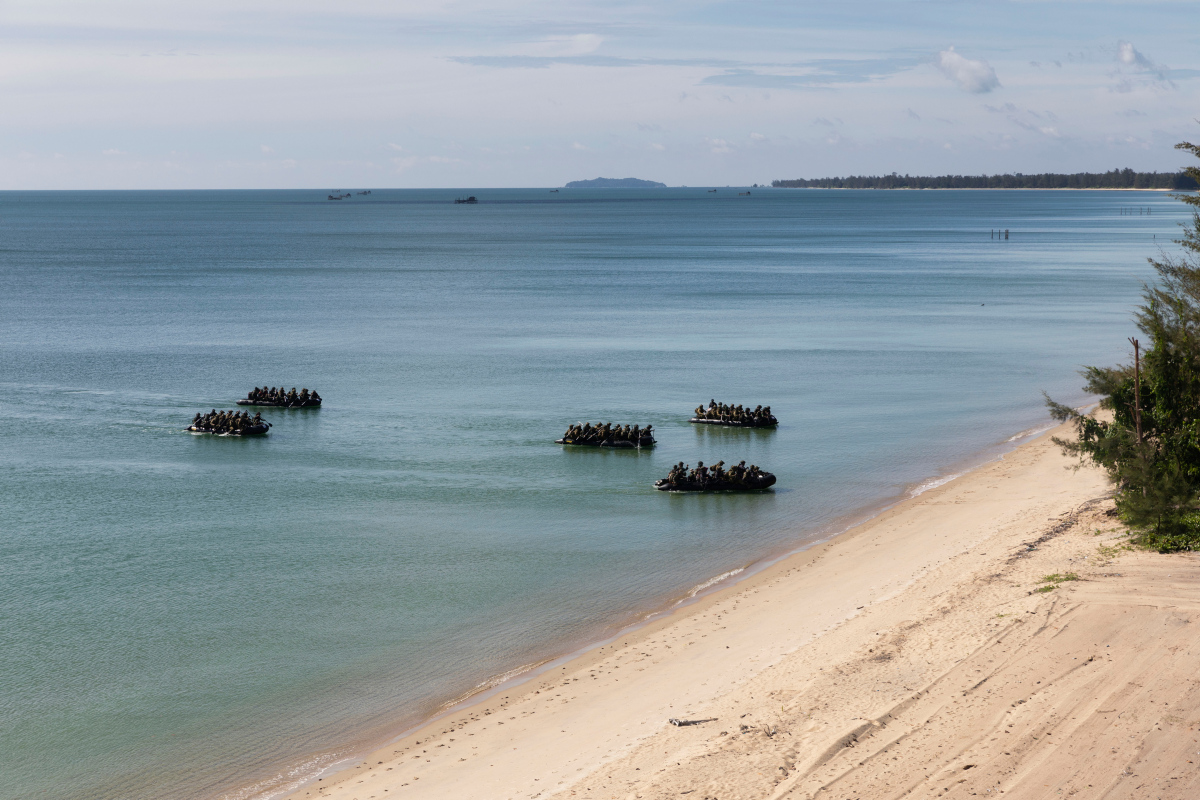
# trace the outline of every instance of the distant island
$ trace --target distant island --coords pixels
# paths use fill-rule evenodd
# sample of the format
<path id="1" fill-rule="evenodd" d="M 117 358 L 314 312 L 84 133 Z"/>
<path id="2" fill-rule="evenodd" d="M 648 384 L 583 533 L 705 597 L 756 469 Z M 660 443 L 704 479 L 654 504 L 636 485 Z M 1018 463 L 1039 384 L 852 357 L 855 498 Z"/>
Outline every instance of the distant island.
<path id="1" fill-rule="evenodd" d="M 774 180 L 771 186 L 779 188 L 909 189 L 1136 189 L 1188 191 L 1197 189 L 1197 183 L 1183 172 L 1173 173 L 1160 172 L 1139 173 L 1127 168 L 1103 173 L 1082 173 L 1062 174 L 1058 173 L 1024 174 L 916 176 L 893 174 L 881 176 L 854 176 L 813 179 Z"/>
<path id="2" fill-rule="evenodd" d="M 616 179 L 599 177 L 595 179 L 568 182 L 564 188 L 666 188 L 666 184 L 658 182 L 633 178 Z"/>

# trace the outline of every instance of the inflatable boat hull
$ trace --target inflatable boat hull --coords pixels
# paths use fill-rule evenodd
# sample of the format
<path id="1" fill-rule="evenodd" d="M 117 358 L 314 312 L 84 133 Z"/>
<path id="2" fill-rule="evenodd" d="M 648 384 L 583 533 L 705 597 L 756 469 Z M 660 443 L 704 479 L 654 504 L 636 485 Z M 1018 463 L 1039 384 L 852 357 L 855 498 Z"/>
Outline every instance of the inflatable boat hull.
<path id="1" fill-rule="evenodd" d="M 310 400 L 302 402 L 298 401 L 291 403 L 242 399 L 237 401 L 237 405 L 246 406 L 280 407 L 295 408 L 320 407 L 322 401 L 312 401 Z"/>
<path id="2" fill-rule="evenodd" d="M 661 491 L 694 492 L 735 491 L 762 491 L 776 484 L 776 477 L 770 473 L 761 473 L 757 479 L 740 482 L 720 480 L 709 480 L 703 483 L 688 481 L 677 482 L 672 484 L 665 479 L 660 480 L 655 483 L 655 488 Z"/>
<path id="3" fill-rule="evenodd" d="M 694 424 L 703 424 L 733 427 L 746 427 L 750 428 L 773 427 L 778 425 L 778 420 L 773 415 L 771 418 L 749 421 L 729 421 L 717 419 L 711 419 L 695 417 L 688 421 Z"/>
<path id="4" fill-rule="evenodd" d="M 594 441 L 589 441 L 583 442 L 572 439 L 562 438 L 554 441 L 558 444 L 592 447 L 607 447 L 631 449 L 636 448 L 647 448 L 656 445 L 656 440 L 652 437 L 647 437 L 642 439 L 637 443 L 625 440 L 612 440 L 610 439 L 598 442 Z"/>
<path id="5" fill-rule="evenodd" d="M 240 430 L 219 430 L 194 426 L 190 426 L 184 430 L 188 432 L 230 436 L 245 436 L 264 435 L 268 433 L 270 426 L 269 422 L 262 425 Z"/>

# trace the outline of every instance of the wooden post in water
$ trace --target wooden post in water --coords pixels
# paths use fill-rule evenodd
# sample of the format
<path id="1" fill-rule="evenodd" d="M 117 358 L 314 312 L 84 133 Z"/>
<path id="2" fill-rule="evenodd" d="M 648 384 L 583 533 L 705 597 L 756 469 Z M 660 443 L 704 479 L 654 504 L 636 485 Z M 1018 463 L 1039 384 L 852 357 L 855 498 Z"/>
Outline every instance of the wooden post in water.
<path id="1" fill-rule="evenodd" d="M 1005 228 L 1004 233 L 1004 239 L 1008 241 L 1009 235 L 1009 230 Z"/>
<path id="2" fill-rule="evenodd" d="M 1132 343 L 1135 353 L 1135 425 L 1137 440 L 1140 445 L 1142 440 L 1142 435 L 1140 411 L 1140 365 L 1139 342 L 1136 338 L 1130 337 L 1129 341 Z"/>

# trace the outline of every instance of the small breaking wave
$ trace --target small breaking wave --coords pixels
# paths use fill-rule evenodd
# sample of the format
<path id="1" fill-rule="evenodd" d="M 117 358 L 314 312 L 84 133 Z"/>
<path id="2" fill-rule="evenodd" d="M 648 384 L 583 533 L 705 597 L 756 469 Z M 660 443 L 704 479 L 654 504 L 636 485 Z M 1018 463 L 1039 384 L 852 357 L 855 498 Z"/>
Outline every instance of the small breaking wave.
<path id="1" fill-rule="evenodd" d="M 695 597 L 698 593 L 742 572 L 746 568 L 738 568 L 712 578 L 692 588 L 687 595 L 690 598 Z"/>
<path id="2" fill-rule="evenodd" d="M 909 497 L 915 497 L 937 487 L 944 485 L 961 476 L 961 472 L 949 475 L 937 477 L 924 482 L 918 485 L 909 491 Z"/>
<path id="3" fill-rule="evenodd" d="M 548 663 L 554 659 L 546 659 L 541 661 L 530 663 L 491 677 L 480 683 L 470 690 L 456 697 L 446 701 L 438 706 L 438 714 L 443 712 L 469 700 L 480 693 L 490 690 L 506 682 L 538 668 Z"/>
<path id="4" fill-rule="evenodd" d="M 1052 429 L 1054 425 L 1043 426 L 1027 429 L 1015 434 L 1007 439 L 1005 443 L 1009 443 L 1040 434 Z"/>
<path id="5" fill-rule="evenodd" d="M 274 776 L 232 792 L 221 795 L 219 800 L 268 800 L 286 795 L 321 776 L 338 765 L 353 760 L 353 757 L 338 753 L 329 753 L 312 758 L 294 766 Z"/>
<path id="6" fill-rule="evenodd" d="M 549 662 L 549 659 L 530 663 L 502 673 L 478 684 L 471 694 L 481 691 L 493 688 L 505 682 L 537 668 Z"/>

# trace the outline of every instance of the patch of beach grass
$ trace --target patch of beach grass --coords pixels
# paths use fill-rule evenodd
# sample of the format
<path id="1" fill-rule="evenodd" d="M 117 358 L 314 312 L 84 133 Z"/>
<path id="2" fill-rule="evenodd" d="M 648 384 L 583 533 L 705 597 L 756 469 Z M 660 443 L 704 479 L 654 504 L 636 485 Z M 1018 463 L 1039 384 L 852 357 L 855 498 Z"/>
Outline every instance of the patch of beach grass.
<path id="1" fill-rule="evenodd" d="M 1044 576 L 1040 579 L 1039 583 L 1046 584 L 1035 590 L 1038 592 L 1048 592 L 1058 588 L 1061 583 L 1080 580 L 1079 576 L 1075 573 L 1071 572 L 1065 573 L 1056 573 Z"/>

